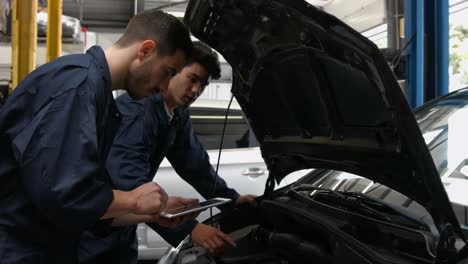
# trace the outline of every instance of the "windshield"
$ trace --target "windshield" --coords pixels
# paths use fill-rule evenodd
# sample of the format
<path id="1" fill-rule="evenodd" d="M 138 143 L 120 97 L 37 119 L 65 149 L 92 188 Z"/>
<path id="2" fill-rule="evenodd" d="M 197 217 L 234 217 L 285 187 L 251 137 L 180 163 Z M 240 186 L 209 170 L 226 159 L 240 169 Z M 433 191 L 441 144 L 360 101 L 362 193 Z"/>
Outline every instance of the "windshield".
<path id="1" fill-rule="evenodd" d="M 418 111 L 415 115 L 426 143 L 427 144 L 440 175 L 444 177 L 453 170 L 458 168 L 462 172 L 467 170 L 465 162 L 468 157 L 468 92 L 457 93 Z M 464 175 L 462 179 L 468 178 L 468 174 Z"/>
<path id="2" fill-rule="evenodd" d="M 436 166 L 442 178 L 442 181 L 452 203 L 453 208 L 459 221 L 463 228 L 468 228 L 468 195 L 466 195 L 468 188 L 468 90 L 462 90 L 440 100 L 435 101 L 420 109 L 415 114 L 416 118 L 424 138 L 434 160 Z M 329 171 L 316 182 L 313 184 L 317 187 L 339 191 L 360 192 L 388 202 L 422 212 L 426 211 L 422 206 L 403 195 L 385 186 L 380 184 L 353 174 L 337 171 Z"/>

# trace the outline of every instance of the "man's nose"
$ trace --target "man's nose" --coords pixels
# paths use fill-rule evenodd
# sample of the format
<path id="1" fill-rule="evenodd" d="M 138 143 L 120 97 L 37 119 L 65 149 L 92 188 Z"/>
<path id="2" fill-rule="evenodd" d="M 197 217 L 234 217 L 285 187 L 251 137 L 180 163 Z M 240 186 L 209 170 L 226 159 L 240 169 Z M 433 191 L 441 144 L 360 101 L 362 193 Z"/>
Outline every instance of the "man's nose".
<path id="1" fill-rule="evenodd" d="M 197 83 L 193 85 L 191 90 L 195 95 L 196 93 L 197 98 L 199 96 L 202 90 L 201 83 Z"/>

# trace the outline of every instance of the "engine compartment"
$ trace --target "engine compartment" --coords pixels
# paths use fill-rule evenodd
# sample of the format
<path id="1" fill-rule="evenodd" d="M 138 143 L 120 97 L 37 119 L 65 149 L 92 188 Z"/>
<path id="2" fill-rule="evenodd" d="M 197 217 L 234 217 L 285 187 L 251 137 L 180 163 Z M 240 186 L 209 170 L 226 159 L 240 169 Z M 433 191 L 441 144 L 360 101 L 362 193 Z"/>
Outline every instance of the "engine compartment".
<path id="1" fill-rule="evenodd" d="M 279 263 L 283 264 L 308 263 L 326 264 L 343 263 L 432 263 L 435 259 L 430 246 L 430 235 L 427 231 L 420 229 L 413 229 L 359 215 L 312 200 L 298 197 L 290 192 L 286 195 L 282 195 L 272 199 L 266 199 L 260 202 L 257 208 L 239 208 L 227 214 L 221 214 L 214 217 L 213 222 L 220 227 L 222 231 L 229 234 L 236 242 L 238 246 L 234 248 L 227 248 L 226 254 L 217 257 L 209 255 L 202 247 L 194 245 L 188 245 L 180 251 L 176 263 L 180 264 L 205 263 L 216 264 L 232 263 L 236 264 L 247 263 Z"/>
<path id="2" fill-rule="evenodd" d="M 248 232 L 239 238 L 236 242 L 239 246 L 235 248 L 231 248 L 227 254 L 220 257 L 213 257 L 207 254 L 205 250 L 199 247 L 195 247 L 182 252 L 178 263 L 262 263 L 266 264 L 283 263 L 304 263 L 304 259 L 314 259 L 314 263 L 329 263 L 325 251 L 320 245 L 309 242 L 296 235 L 289 233 L 283 233 L 271 232 L 259 226 L 255 225 L 244 228 L 238 232 L 243 233 Z M 230 236 L 236 236 L 234 233 Z M 295 253 L 291 254 L 292 250 Z"/>

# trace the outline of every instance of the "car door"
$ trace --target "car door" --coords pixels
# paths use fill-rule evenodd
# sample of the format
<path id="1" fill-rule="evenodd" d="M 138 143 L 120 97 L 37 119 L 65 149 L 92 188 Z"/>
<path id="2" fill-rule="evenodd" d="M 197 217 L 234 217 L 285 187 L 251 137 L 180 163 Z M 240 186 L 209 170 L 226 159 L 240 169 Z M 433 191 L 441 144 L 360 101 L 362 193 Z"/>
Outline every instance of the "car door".
<path id="1" fill-rule="evenodd" d="M 233 188 L 241 194 L 249 194 L 262 195 L 263 193 L 268 173 L 255 139 L 247 123 L 244 118 L 240 109 L 233 109 L 229 113 L 224 138 L 224 142 L 220 162 L 218 174 L 225 180 L 229 187 Z M 226 109 L 218 105 L 215 107 L 191 107 L 190 112 L 194 131 L 206 149 L 210 157 L 211 164 L 216 168 L 223 129 Z M 159 168 L 154 180 L 166 190 L 169 195 L 173 196 L 194 197 L 204 201 L 204 198 L 191 186 L 179 177 L 168 161 L 164 159 Z M 139 254 L 140 259 L 155 259 L 160 257 L 169 245 L 157 234 L 145 225 L 138 226 Z M 210 216 L 208 210 L 201 213 L 197 219 L 201 222 Z M 218 213 L 217 208 L 212 213 Z"/>
<path id="2" fill-rule="evenodd" d="M 255 138 L 253 138 L 248 125 L 243 116 L 241 110 L 231 110 L 229 114 L 224 136 L 224 140 L 219 167 L 218 174 L 227 182 L 228 186 L 235 189 L 241 194 L 252 194 L 259 195 L 263 194 L 264 188 L 268 174 L 265 163 L 262 158 Z M 193 128 L 196 134 L 209 154 L 212 166 L 216 169 L 226 110 L 224 108 L 196 107 L 192 107 L 190 111 Z M 189 197 L 196 197 L 203 200 L 202 196 L 192 187 L 180 178 L 176 173 L 169 162 L 165 158 L 153 180 L 159 183 L 170 195 Z M 200 214 L 200 220 L 204 220 L 206 214 Z"/>

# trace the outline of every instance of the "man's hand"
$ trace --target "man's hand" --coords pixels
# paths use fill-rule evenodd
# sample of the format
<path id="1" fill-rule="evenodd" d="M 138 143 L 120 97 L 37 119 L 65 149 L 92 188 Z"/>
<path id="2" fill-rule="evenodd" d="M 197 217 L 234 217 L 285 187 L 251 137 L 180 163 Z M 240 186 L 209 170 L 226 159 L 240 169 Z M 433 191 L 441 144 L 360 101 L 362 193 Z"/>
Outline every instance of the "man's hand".
<path id="1" fill-rule="evenodd" d="M 192 231 L 191 236 L 193 241 L 207 250 L 214 255 L 221 255 L 224 251 L 225 241 L 234 247 L 238 245 L 227 235 L 221 231 L 213 227 L 207 225 L 201 224 L 197 224 Z"/>
<path id="2" fill-rule="evenodd" d="M 187 221 L 195 219 L 199 215 L 200 211 L 196 213 L 194 213 L 170 219 L 165 218 L 157 214 L 152 215 L 151 222 L 157 222 L 159 225 L 170 228 L 174 228 L 186 222 Z M 198 199 L 194 198 L 173 197 L 169 197 L 164 211 L 169 211 L 176 208 L 187 206 L 198 203 Z"/>
<path id="3" fill-rule="evenodd" d="M 165 192 L 160 186 L 153 182 L 148 183 L 144 184 L 133 190 L 130 193 L 133 198 L 134 202 L 134 208 L 133 213 L 137 215 L 151 215 L 158 214 L 165 208 L 168 198 Z"/>
<path id="4" fill-rule="evenodd" d="M 252 206 L 257 206 L 257 203 L 255 199 L 256 198 L 258 197 L 255 195 L 241 195 L 236 199 L 235 204 L 238 205 L 247 203 L 251 205 Z"/>
<path id="5" fill-rule="evenodd" d="M 147 219 L 151 215 L 158 214 L 163 210 L 166 205 L 168 199 L 165 191 L 160 186 L 153 182 L 149 182 L 138 187 L 131 191 L 112 190 L 114 196 L 112 202 L 100 219 L 118 218 L 129 214 L 139 216 L 144 215 Z M 124 217 L 126 220 L 122 222 L 128 222 L 128 217 Z M 132 219 L 135 217 L 129 217 Z"/>
<path id="6" fill-rule="evenodd" d="M 180 207 L 183 207 L 198 203 L 200 201 L 196 198 L 187 198 L 175 196 L 171 196 L 167 201 L 165 211 L 169 211 Z"/>

